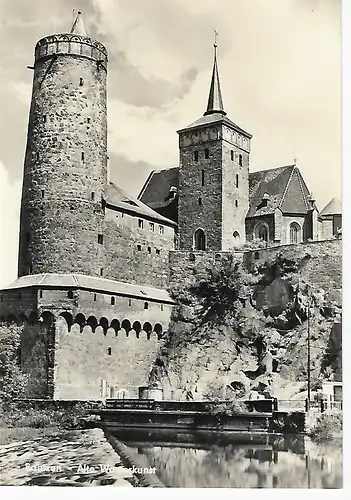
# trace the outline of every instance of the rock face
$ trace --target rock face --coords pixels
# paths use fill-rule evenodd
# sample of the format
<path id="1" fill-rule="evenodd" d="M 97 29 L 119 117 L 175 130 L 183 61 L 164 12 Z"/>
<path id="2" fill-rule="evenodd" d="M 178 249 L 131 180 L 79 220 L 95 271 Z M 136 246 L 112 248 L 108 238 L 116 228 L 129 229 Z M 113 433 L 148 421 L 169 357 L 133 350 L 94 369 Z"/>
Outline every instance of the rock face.
<path id="1" fill-rule="evenodd" d="M 341 371 L 341 274 L 338 282 L 336 255 L 331 255 L 332 265 L 324 258 L 308 254 L 308 247 L 304 252 L 299 249 L 298 255 L 275 252 L 269 259 L 264 255 L 248 270 L 228 256 L 217 262 L 197 267 L 183 287 L 174 287 L 172 293 L 178 305 L 174 310 L 171 326 L 150 376 L 150 382 L 161 384 L 166 398 L 189 399 L 273 396 L 282 399 L 303 398 L 307 385 L 307 338 L 310 331 L 312 391 L 320 387 L 320 378 Z M 311 279 L 313 264 L 315 268 L 316 280 Z M 323 265 L 323 287 L 319 269 Z M 328 281 L 328 264 L 331 275 Z"/>

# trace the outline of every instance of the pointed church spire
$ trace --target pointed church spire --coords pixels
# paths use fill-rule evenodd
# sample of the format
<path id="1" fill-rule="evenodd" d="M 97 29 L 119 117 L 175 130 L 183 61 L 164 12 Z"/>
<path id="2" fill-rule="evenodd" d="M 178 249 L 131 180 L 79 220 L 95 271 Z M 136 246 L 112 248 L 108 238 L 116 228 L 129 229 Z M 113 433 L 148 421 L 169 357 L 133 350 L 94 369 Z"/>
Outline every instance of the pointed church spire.
<path id="1" fill-rule="evenodd" d="M 84 36 L 88 36 L 87 33 L 86 28 L 85 28 L 81 13 L 81 11 L 78 11 L 76 16 L 75 17 L 70 33 Z"/>
<path id="2" fill-rule="evenodd" d="M 215 30 L 214 56 L 214 60 L 211 83 L 208 101 L 207 109 L 204 115 L 207 115 L 215 113 L 220 113 L 226 116 L 226 112 L 224 110 L 219 79 L 219 76 L 217 62 L 217 42 L 216 42 L 218 34 Z"/>

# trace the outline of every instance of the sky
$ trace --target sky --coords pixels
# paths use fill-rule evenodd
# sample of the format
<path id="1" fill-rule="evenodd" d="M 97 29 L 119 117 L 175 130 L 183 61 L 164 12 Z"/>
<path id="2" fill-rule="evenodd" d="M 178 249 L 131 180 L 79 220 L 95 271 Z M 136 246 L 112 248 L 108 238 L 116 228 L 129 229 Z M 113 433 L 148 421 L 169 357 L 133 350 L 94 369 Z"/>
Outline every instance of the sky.
<path id="1" fill-rule="evenodd" d="M 218 33 L 218 61 L 224 106 L 229 118 L 253 135 L 250 170 L 255 171 L 293 163 L 295 158 L 309 189 L 314 193 L 320 211 L 333 197 L 341 198 L 341 63 L 340 0 L 30 0 L 0 0 L 0 287 L 7 285 L 17 277 L 18 227 L 23 164 L 33 72 L 26 68 L 33 63 L 34 46 L 38 39 L 48 34 L 69 31 L 73 20 L 73 9 L 82 10 L 85 24 L 90 36 L 104 43 L 109 53 L 108 96 L 108 139 L 110 178 L 132 195 L 137 195 L 150 170 L 178 165 L 178 137 L 176 132 L 202 116 L 206 108 L 213 60 L 214 28 Z"/>

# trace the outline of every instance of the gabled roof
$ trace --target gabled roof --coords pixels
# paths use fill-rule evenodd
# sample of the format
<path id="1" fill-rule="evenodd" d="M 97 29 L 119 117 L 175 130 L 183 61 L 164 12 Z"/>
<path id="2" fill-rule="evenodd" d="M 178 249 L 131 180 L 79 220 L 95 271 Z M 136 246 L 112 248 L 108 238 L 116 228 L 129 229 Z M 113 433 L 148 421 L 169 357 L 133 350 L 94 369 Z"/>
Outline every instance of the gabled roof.
<path id="1" fill-rule="evenodd" d="M 75 288 L 93 290 L 109 293 L 114 293 L 118 295 L 131 296 L 146 299 L 152 299 L 171 303 L 173 302 L 166 290 L 140 285 L 136 285 L 108 279 L 78 274 L 62 274 L 58 273 L 52 274 L 47 274 L 29 275 L 18 278 L 16 281 L 1 291 L 32 287 L 51 288 Z"/>
<path id="2" fill-rule="evenodd" d="M 280 208 L 283 213 L 294 213 L 305 214 L 312 208 L 308 198 L 310 194 L 302 177 L 298 168 L 295 164 L 256 172 L 249 173 L 249 188 L 250 206 L 246 217 L 254 217 L 274 213 L 276 209 Z M 267 203 L 263 203 L 263 197 L 267 193 Z"/>
<path id="3" fill-rule="evenodd" d="M 238 132 L 244 135 L 249 138 L 252 138 L 252 135 L 247 132 L 236 124 L 226 116 L 218 111 L 213 113 L 204 115 L 197 120 L 186 127 L 184 129 L 178 130 L 178 133 L 192 129 L 206 126 L 212 123 L 220 123 L 228 126 L 234 129 Z"/>
<path id="4" fill-rule="evenodd" d="M 249 209 L 246 217 L 256 217 L 267 214 L 273 214 L 278 207 L 284 213 L 293 213 L 306 214 L 312 207 L 309 198 L 310 194 L 298 168 L 296 165 L 288 165 L 277 168 L 254 172 L 249 173 Z M 171 186 L 179 187 L 179 167 L 173 167 L 171 168 L 152 172 L 144 185 L 139 197 L 144 202 L 155 210 L 162 210 L 169 202 L 169 194 Z M 262 203 L 265 194 L 268 195 L 267 203 Z"/>
<path id="5" fill-rule="evenodd" d="M 118 186 L 112 182 L 109 182 L 108 189 L 107 205 L 111 208 L 116 208 L 129 213 L 142 216 L 152 220 L 158 221 L 168 225 L 174 226 L 175 222 L 161 215 L 148 206 L 138 199 L 135 198 L 128 195 Z"/>
<path id="6" fill-rule="evenodd" d="M 337 198 L 333 198 L 324 208 L 319 214 L 321 217 L 326 216 L 337 215 L 341 215 L 342 213 L 342 207 L 341 203 Z"/>

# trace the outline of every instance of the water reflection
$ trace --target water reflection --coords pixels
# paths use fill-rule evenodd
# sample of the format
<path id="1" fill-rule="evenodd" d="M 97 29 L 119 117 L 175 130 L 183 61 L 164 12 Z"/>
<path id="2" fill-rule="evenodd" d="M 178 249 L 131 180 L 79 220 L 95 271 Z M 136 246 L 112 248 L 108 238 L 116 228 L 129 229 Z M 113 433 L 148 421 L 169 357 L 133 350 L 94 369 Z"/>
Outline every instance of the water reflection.
<path id="1" fill-rule="evenodd" d="M 235 443 L 216 445 L 211 445 L 191 443 L 171 443 L 165 444 L 165 439 L 161 445 L 153 441 L 130 442 L 129 445 L 134 447 L 141 453 L 147 457 L 151 467 L 155 466 L 159 477 L 164 484 L 169 487 L 217 487 L 240 488 L 342 488 L 342 455 L 341 442 L 322 445 L 315 444 L 306 438 L 274 437 L 262 443 Z"/>

